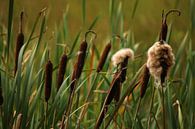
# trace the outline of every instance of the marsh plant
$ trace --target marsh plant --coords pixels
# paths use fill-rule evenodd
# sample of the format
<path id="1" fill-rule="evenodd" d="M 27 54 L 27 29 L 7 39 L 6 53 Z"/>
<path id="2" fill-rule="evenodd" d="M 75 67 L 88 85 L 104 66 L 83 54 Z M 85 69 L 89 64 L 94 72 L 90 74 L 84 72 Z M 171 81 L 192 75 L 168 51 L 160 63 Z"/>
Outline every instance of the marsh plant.
<path id="1" fill-rule="evenodd" d="M 161 32 L 157 36 L 158 41 L 154 40 L 152 44 L 138 42 L 135 36 L 137 33 L 133 31 L 132 23 L 126 23 L 123 14 L 123 1 L 118 1 L 110 0 L 109 9 L 109 21 L 110 33 L 100 33 L 96 26 L 99 22 L 97 17 L 90 23 L 86 21 L 87 16 L 86 5 L 87 1 L 82 0 L 82 26 L 77 32 L 74 37 L 68 35 L 69 24 L 74 25 L 68 22 L 68 6 L 61 23 L 63 24 L 56 25 L 56 29 L 52 36 L 52 43 L 50 43 L 51 39 L 46 36 L 47 32 L 47 24 L 48 9 L 44 8 L 38 13 L 33 24 L 31 25 L 32 29 L 23 29 L 28 17 L 25 17 L 25 10 L 18 14 L 19 24 L 19 33 L 15 34 L 17 39 L 13 38 L 14 31 L 12 26 L 15 21 L 13 20 L 14 4 L 14 0 L 9 0 L 8 22 L 6 27 L 0 22 L 0 42 L 1 46 L 0 51 L 1 56 L 0 69 L 0 129 L 48 129 L 52 128 L 57 129 L 70 129 L 74 128 L 81 129 L 116 128 L 124 129 L 128 128 L 135 129 L 171 129 L 184 128 L 193 129 L 195 126 L 194 112 L 195 114 L 195 89 L 194 85 L 195 75 L 195 52 L 192 45 L 193 42 L 194 22 L 193 16 L 195 7 L 191 6 L 191 26 L 185 36 L 181 34 L 177 37 L 182 43 L 173 43 L 171 36 L 174 36 L 174 22 L 181 24 L 179 20 L 172 21 L 170 14 L 177 14 L 182 17 L 180 10 L 172 9 L 162 12 L 161 30 L 151 30 L 155 34 Z M 136 10 L 139 2 L 136 1 L 132 10 L 131 20 L 134 20 Z M 103 39 L 101 35 L 107 35 L 108 39 Z M 171 24 L 168 24 L 168 15 Z M 154 22 L 160 23 L 158 20 Z M 126 24 L 129 24 L 129 29 Z M 112 38 L 117 36 L 119 38 Z"/>

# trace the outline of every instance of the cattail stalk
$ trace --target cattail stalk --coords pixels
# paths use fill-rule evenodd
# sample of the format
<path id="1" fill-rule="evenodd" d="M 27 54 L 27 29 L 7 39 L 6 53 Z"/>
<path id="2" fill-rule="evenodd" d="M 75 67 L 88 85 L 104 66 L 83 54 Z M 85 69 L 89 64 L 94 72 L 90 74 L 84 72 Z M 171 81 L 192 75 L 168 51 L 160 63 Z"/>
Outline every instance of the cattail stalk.
<path id="1" fill-rule="evenodd" d="M 51 61 L 49 60 L 46 65 L 45 70 L 45 100 L 47 103 L 50 97 L 51 91 L 52 82 L 52 79 L 53 65 Z"/>
<path id="2" fill-rule="evenodd" d="M 85 102 L 86 103 L 88 103 L 90 100 L 90 98 L 94 89 L 95 89 L 95 84 L 99 74 L 98 74 L 101 70 L 102 72 L 103 67 L 108 56 L 109 52 L 111 48 L 111 43 L 109 42 L 104 49 L 102 54 L 101 55 L 97 68 L 97 72 L 95 76 L 91 87 L 88 94 L 86 99 Z M 85 114 L 88 107 L 88 105 L 86 105 L 86 106 L 82 108 L 81 112 L 77 121 L 77 125 L 76 129 L 79 129 L 80 127 L 80 121 L 83 119 L 84 115 Z"/>
<path id="3" fill-rule="evenodd" d="M 84 65 L 86 53 L 87 47 L 88 46 L 86 41 L 83 41 L 80 46 L 80 48 L 78 54 L 78 58 L 76 64 L 74 66 L 74 70 L 72 76 L 71 91 L 72 92 L 75 86 L 75 81 L 79 79 L 81 75 Z"/>
<path id="4" fill-rule="evenodd" d="M 15 75 L 17 71 L 18 65 L 18 58 L 20 50 L 24 43 L 24 36 L 22 28 L 22 26 L 23 22 L 22 24 L 23 18 L 23 11 L 22 13 L 21 11 L 20 18 L 19 33 L 17 37 L 17 40 L 15 50 L 15 60 L 14 75 Z"/>
<path id="5" fill-rule="evenodd" d="M 120 77 L 121 72 L 116 72 L 110 86 L 110 90 L 109 91 L 102 107 L 102 109 L 98 118 L 96 122 L 95 127 L 94 129 L 98 129 L 103 121 L 104 118 L 106 113 L 107 113 L 108 107 L 112 100 L 115 98 L 116 92 L 118 88 L 118 86 L 119 88 L 121 84 Z"/>
<path id="6" fill-rule="evenodd" d="M 63 54 L 60 61 L 58 73 L 57 86 L 57 90 L 59 90 L 59 89 L 62 84 L 64 77 L 66 69 L 67 63 L 68 60 L 66 59 L 68 59 L 66 54 Z"/>
<path id="7" fill-rule="evenodd" d="M 153 108 L 154 98 L 156 89 L 157 88 L 153 87 L 151 100 L 149 112 L 149 114 L 147 122 L 147 129 L 150 129 L 151 117 L 152 112 Z"/>
<path id="8" fill-rule="evenodd" d="M 74 96 L 75 87 L 77 83 L 77 81 L 80 77 L 84 66 L 85 60 L 87 49 L 87 40 L 86 42 L 87 36 L 90 33 L 96 34 L 95 35 L 95 39 L 97 35 L 96 35 L 97 34 L 93 31 L 90 30 L 85 33 L 85 40 L 81 43 L 80 48 L 78 54 L 78 56 L 76 64 L 74 65 L 74 69 L 71 80 L 72 80 L 71 83 L 70 88 L 71 88 L 68 102 L 68 106 L 65 112 L 65 115 L 62 120 L 61 129 L 68 128 L 69 116 L 69 115 L 71 111 L 72 103 Z M 65 116 L 67 116 L 66 124 L 64 125 Z"/>
<path id="9" fill-rule="evenodd" d="M 126 97 L 127 96 L 132 93 L 135 88 L 136 86 L 137 88 L 138 83 L 136 83 L 137 78 L 140 74 L 141 70 L 142 72 L 143 67 L 143 65 L 134 76 L 131 82 L 127 88 L 124 92 L 123 96 L 121 97 L 116 106 L 114 110 L 109 116 L 109 118 L 105 126 L 105 128 L 109 128 L 107 127 L 109 126 L 111 121 L 112 121 L 114 117 L 118 112 L 119 109 L 124 101 Z"/>
<path id="10" fill-rule="evenodd" d="M 120 97 L 120 92 L 122 83 L 126 80 L 126 76 L 127 70 L 128 60 L 129 58 L 133 59 L 134 55 L 133 51 L 132 50 L 128 48 L 124 48 L 115 53 L 112 57 L 112 61 L 114 66 L 120 66 L 120 67 L 119 71 L 116 72 L 113 78 L 112 82 L 110 86 L 110 89 L 104 102 L 104 104 L 101 111 L 99 116 L 96 122 L 95 129 L 99 128 L 103 120 L 108 109 L 109 104 L 110 104 L 113 99 L 117 102 L 119 101 Z"/>
<path id="11" fill-rule="evenodd" d="M 74 65 L 74 69 L 71 80 L 72 80 L 70 87 L 71 88 L 68 102 L 68 106 L 65 113 L 66 114 L 65 116 L 68 116 L 70 113 L 72 105 L 72 103 L 74 96 L 74 92 L 77 81 L 80 77 L 83 69 L 86 55 L 87 47 L 88 46 L 86 40 L 85 40 L 81 43 L 80 48 L 78 54 L 78 56 L 76 64 Z M 69 118 L 67 117 L 67 121 L 65 125 L 64 126 L 64 122 L 65 118 L 63 117 L 61 129 L 68 128 L 68 126 Z"/>

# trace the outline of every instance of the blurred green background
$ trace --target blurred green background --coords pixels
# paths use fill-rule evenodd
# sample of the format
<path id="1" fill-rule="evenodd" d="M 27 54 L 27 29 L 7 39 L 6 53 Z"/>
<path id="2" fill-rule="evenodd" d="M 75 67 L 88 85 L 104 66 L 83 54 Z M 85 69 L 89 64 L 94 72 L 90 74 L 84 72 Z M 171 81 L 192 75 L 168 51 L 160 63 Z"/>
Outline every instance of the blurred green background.
<path id="1" fill-rule="evenodd" d="M 80 30 L 86 30 L 92 22 L 98 15 L 99 18 L 94 29 L 98 35 L 96 42 L 101 43 L 106 43 L 102 41 L 104 41 L 107 37 L 111 35 L 111 31 L 109 12 L 109 0 L 86 0 L 86 20 L 84 25 L 82 15 L 82 0 L 25 0 L 15 0 L 13 29 L 15 33 L 13 36 L 15 40 L 18 30 L 18 24 L 20 11 L 24 9 L 25 15 L 25 23 L 24 27 L 25 31 L 24 33 L 29 33 L 29 29 L 30 31 L 38 13 L 42 8 L 47 7 L 47 30 L 45 34 L 48 42 L 51 44 L 56 41 L 53 39 L 56 28 L 60 29 L 62 27 L 64 14 L 68 7 L 67 21 L 68 29 L 68 33 L 67 40 L 63 42 L 69 43 L 77 33 L 79 29 Z M 193 2 L 189 0 L 120 0 L 121 4 L 124 21 L 123 30 L 126 31 L 130 30 L 134 32 L 135 40 L 136 42 L 140 42 L 143 44 L 153 43 L 157 37 L 160 31 L 161 23 L 161 15 L 163 8 L 165 11 L 174 8 L 181 10 L 182 14 L 180 17 L 175 16 L 174 14 L 168 18 L 168 24 L 173 23 L 173 29 L 171 37 L 171 41 L 179 44 L 182 39 L 187 31 L 191 28 L 192 24 L 192 20 L 190 15 L 195 15 L 190 13 L 190 7 Z M 8 7 L 9 3 L 8 0 L 0 0 L 0 23 L 7 27 Z M 134 8 L 137 2 L 137 6 L 134 17 L 132 16 Z M 118 31 L 114 33 L 119 33 Z"/>

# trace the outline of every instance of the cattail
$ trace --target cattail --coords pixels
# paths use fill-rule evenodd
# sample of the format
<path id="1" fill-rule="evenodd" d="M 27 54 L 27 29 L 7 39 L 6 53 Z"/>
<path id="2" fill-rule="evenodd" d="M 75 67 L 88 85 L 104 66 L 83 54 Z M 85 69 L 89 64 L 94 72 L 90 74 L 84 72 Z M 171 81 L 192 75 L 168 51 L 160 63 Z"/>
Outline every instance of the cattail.
<path id="1" fill-rule="evenodd" d="M 120 67 L 121 71 L 121 77 L 120 75 L 121 79 L 121 83 L 123 83 L 126 79 L 127 68 L 128 62 L 128 58 L 127 56 L 121 64 L 120 63 L 121 67 L 120 65 L 121 69 Z"/>
<path id="2" fill-rule="evenodd" d="M 134 57 L 134 52 L 129 48 L 124 48 L 120 50 L 115 53 L 112 57 L 112 61 L 114 66 L 116 66 L 124 61 L 124 60 L 127 56 L 129 59 L 133 59 Z"/>
<path id="3" fill-rule="evenodd" d="M 71 91 L 74 89 L 75 81 L 76 80 L 80 78 L 84 65 L 85 57 L 86 56 L 87 44 L 86 40 L 82 42 L 80 46 L 79 53 L 78 51 L 78 56 L 76 64 L 74 65 L 74 69 L 72 77 L 72 81 L 73 81 L 71 85 Z"/>
<path id="4" fill-rule="evenodd" d="M 108 109 L 109 104 L 110 104 L 113 99 L 117 102 L 119 101 L 120 97 L 121 84 L 125 81 L 126 77 L 126 76 L 128 61 L 129 58 L 132 59 L 134 58 L 134 54 L 132 50 L 128 48 L 124 48 L 115 53 L 112 57 L 112 61 L 114 66 L 116 66 L 120 65 L 120 70 L 119 70 L 115 73 L 112 81 L 110 87 L 110 89 L 104 103 L 102 111 L 101 111 L 95 126 L 95 129 L 99 128 L 103 120 Z"/>
<path id="5" fill-rule="evenodd" d="M 140 91 L 140 96 L 142 99 L 145 94 L 148 84 L 150 78 L 150 74 L 149 70 L 146 65 L 145 63 L 144 68 L 143 73 L 142 73 L 140 81 L 141 88 Z"/>
<path id="6" fill-rule="evenodd" d="M 114 100 L 117 102 L 118 102 L 120 98 L 121 84 L 122 84 L 121 80 L 121 76 L 122 72 L 121 71 L 116 73 L 115 74 L 115 75 L 111 84 L 112 90 L 111 88 L 110 94 L 108 98 L 108 104 L 110 104 L 114 96 Z"/>
<path id="7" fill-rule="evenodd" d="M 166 78 L 171 66 L 174 64 L 175 60 L 174 54 L 173 54 L 171 46 L 166 43 L 167 42 L 161 41 L 159 41 L 155 43 L 154 44 L 148 51 L 148 55 L 147 66 L 150 72 L 150 73 L 155 79 L 157 86 L 162 85 L 163 85 L 165 78 Z"/>
<path id="8" fill-rule="evenodd" d="M 60 61 L 58 73 L 57 87 L 57 89 L 58 91 L 63 81 L 65 72 L 66 71 L 67 59 L 67 55 L 65 54 L 63 54 Z"/>
<path id="9" fill-rule="evenodd" d="M 19 35 L 18 33 L 17 40 L 15 50 L 15 62 L 14 75 L 16 74 L 18 65 L 18 58 L 20 50 L 24 43 L 24 35 L 22 30 L 22 26 L 23 22 L 22 24 L 23 16 L 23 12 L 21 12 L 20 17 L 20 24 L 19 29 L 20 27 L 19 31 Z"/>
<path id="10" fill-rule="evenodd" d="M 51 92 L 52 78 L 53 66 L 51 61 L 49 60 L 46 65 L 45 70 L 45 100 L 47 103 L 50 97 Z"/>
<path id="11" fill-rule="evenodd" d="M 178 16 L 180 16 L 181 12 L 179 10 L 175 10 L 173 9 L 169 11 L 168 11 L 164 17 L 164 11 L 163 9 L 162 16 L 162 23 L 161 30 L 160 34 L 159 41 L 162 40 L 166 41 L 166 39 L 168 28 L 166 21 L 167 21 L 167 17 L 170 13 L 174 12 L 178 13 Z"/>
<path id="12" fill-rule="evenodd" d="M 120 76 L 121 74 L 121 83 L 122 83 L 126 80 L 126 76 L 128 61 L 128 59 L 133 59 L 134 57 L 134 53 L 131 49 L 127 48 L 124 48 L 120 50 L 115 53 L 112 57 L 112 62 L 114 66 L 116 66 L 120 65 L 120 69 L 121 73 Z"/>
<path id="13" fill-rule="evenodd" d="M 111 43 L 108 43 L 104 49 L 104 50 L 101 56 L 99 63 L 98 62 L 97 72 L 100 72 L 102 69 L 104 65 L 109 52 L 111 48 Z"/>
<path id="14" fill-rule="evenodd" d="M 119 89 L 121 84 L 120 77 L 121 72 L 116 72 L 110 85 L 110 89 L 106 98 L 102 109 L 99 116 L 95 126 L 95 129 L 99 128 L 103 120 L 108 109 L 108 107 L 113 99 L 115 99 L 117 102 L 119 99 L 118 97 L 117 99 L 118 87 Z"/>

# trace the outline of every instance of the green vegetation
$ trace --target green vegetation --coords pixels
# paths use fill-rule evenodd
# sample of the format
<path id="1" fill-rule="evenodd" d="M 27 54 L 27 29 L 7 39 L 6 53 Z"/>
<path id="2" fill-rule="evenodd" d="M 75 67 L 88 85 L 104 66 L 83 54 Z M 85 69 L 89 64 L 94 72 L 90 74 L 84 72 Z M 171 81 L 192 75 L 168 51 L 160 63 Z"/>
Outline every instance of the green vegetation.
<path id="1" fill-rule="evenodd" d="M 195 41 L 195 0 L 182 1 L 178 0 L 168 2 L 166 0 L 162 2 L 151 0 L 146 1 L 138 0 L 134 0 L 130 2 L 126 0 L 92 1 L 57 1 L 51 0 L 46 3 L 35 1 L 28 5 L 28 1 L 10 0 L 6 2 L 1 0 L 0 3 L 0 71 L 0 129 L 35 129 L 64 128 L 68 129 L 77 128 L 99 128 L 142 129 L 155 129 L 159 128 L 174 129 L 195 129 L 195 51 L 193 45 Z M 175 58 L 175 63 L 170 69 L 169 76 L 165 82 L 165 88 L 156 88 L 155 80 L 148 70 L 145 64 L 147 60 L 147 51 L 159 38 L 161 30 L 161 15 L 163 8 L 166 13 L 173 8 L 181 11 L 181 16 L 171 15 L 167 18 L 168 30 L 164 39 L 172 47 Z M 111 60 L 114 53 L 123 48 L 131 48 L 134 52 L 134 60 L 127 59 L 116 67 L 113 64 Z M 33 7 L 38 6 L 34 8 L 29 11 L 29 7 Z M 123 73 L 123 69 L 128 70 Z"/>

